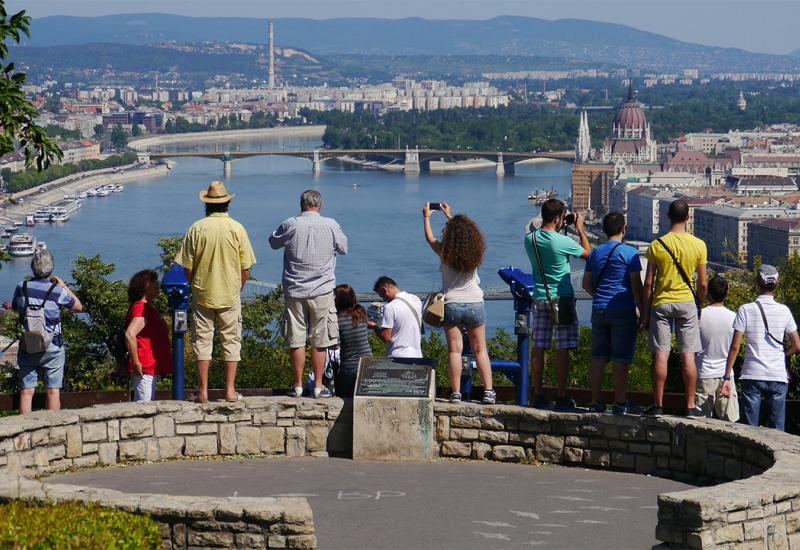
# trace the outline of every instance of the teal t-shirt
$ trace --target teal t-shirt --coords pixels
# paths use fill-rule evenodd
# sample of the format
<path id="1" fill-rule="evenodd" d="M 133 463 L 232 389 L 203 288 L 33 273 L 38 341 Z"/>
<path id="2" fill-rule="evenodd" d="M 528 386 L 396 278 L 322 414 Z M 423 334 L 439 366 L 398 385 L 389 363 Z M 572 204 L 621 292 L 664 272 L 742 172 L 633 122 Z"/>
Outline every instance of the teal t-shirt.
<path id="1" fill-rule="evenodd" d="M 571 283 L 569 257 L 582 257 L 583 248 L 571 238 L 550 230 L 538 230 L 526 235 L 524 242 L 526 251 L 531 263 L 534 282 L 534 288 L 533 299 L 538 300 L 547 300 L 540 269 L 533 249 L 532 238 L 535 234 L 540 256 L 543 263 L 551 298 L 565 298 L 574 296 L 573 288 Z"/>

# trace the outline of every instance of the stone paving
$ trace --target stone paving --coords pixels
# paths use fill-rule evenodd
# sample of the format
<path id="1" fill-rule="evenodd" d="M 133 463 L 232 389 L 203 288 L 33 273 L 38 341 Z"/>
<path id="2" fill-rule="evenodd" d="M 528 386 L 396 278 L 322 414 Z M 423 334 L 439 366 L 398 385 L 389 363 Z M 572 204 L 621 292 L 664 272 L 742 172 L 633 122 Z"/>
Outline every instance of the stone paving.
<path id="1" fill-rule="evenodd" d="M 675 481 L 642 475 L 564 467 L 440 460 L 431 464 L 359 461 L 308 457 L 185 461 L 120 467 L 48 477 L 48 482 L 107 488 L 125 492 L 224 497 L 306 497 L 311 507 L 319 549 L 387 548 L 392 549 L 504 549 L 533 547 L 575 549 L 649 548 L 657 543 L 655 537 L 657 494 L 691 487 Z"/>

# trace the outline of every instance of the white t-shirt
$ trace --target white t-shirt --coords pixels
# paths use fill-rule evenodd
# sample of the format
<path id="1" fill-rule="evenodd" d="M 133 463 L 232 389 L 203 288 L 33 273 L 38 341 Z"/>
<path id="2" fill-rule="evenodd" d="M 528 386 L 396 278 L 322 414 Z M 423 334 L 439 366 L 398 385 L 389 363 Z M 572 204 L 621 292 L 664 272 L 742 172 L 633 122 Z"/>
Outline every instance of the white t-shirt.
<path id="1" fill-rule="evenodd" d="M 741 374 L 741 379 L 748 379 L 766 381 L 788 382 L 783 345 L 768 336 L 758 306 L 753 302 L 741 306 L 737 313 L 733 326 L 736 331 L 743 332 L 746 340 L 745 353 Z M 756 299 L 763 306 L 770 332 L 777 339 L 783 341 L 784 335 L 797 331 L 797 325 L 788 307 L 775 301 L 773 296 L 761 295 Z"/>
<path id="2" fill-rule="evenodd" d="M 384 308 L 381 328 L 391 328 L 391 341 L 389 345 L 389 355 L 393 357 L 422 358 L 420 325 L 418 321 L 422 316 L 422 304 L 419 297 L 401 290 Z M 409 304 L 416 310 L 418 317 L 413 314 Z"/>
<path id="3" fill-rule="evenodd" d="M 704 379 L 709 378 L 722 378 L 725 374 L 727 359 L 734 331 L 733 324 L 737 314 L 725 307 L 713 306 L 703 308 L 699 325 L 702 350 L 697 355 L 698 378 Z"/>

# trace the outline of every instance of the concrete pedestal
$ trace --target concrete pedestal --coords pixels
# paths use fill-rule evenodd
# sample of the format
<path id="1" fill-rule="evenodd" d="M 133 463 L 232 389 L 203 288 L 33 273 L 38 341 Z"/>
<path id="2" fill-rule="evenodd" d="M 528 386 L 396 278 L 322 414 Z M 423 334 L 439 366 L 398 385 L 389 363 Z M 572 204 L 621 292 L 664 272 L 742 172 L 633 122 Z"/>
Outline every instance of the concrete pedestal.
<path id="1" fill-rule="evenodd" d="M 435 378 L 432 373 L 429 398 L 363 397 L 356 396 L 353 400 L 353 459 L 404 461 L 431 461 L 436 457 L 434 406 Z"/>

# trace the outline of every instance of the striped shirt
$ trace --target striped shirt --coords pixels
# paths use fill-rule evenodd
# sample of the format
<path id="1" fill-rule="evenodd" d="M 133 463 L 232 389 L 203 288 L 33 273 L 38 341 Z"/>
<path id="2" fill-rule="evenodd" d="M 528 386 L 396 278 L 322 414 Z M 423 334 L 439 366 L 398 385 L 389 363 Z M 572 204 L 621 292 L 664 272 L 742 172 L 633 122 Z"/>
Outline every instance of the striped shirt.
<path id="1" fill-rule="evenodd" d="M 745 354 L 740 378 L 765 381 L 788 382 L 783 345 L 769 337 L 760 311 L 756 303 L 752 302 L 739 307 L 733 326 L 734 330 L 742 332 L 746 338 Z M 775 301 L 773 296 L 767 295 L 761 295 L 755 300 L 762 305 L 766 316 L 770 333 L 776 339 L 782 342 L 785 335 L 797 331 L 797 325 L 788 307 Z"/>
<path id="2" fill-rule="evenodd" d="M 274 249 L 284 248 L 282 285 L 285 295 L 294 298 L 311 298 L 333 292 L 335 285 L 336 254 L 347 255 L 347 239 L 338 223 L 333 219 L 320 216 L 318 212 L 307 211 L 286 220 L 269 237 L 270 246 Z"/>
<path id="3" fill-rule="evenodd" d="M 60 313 L 60 308 L 72 308 L 75 303 L 74 298 L 63 288 L 57 285 L 53 289 L 44 306 L 45 326 L 47 331 L 53 335 L 53 344 L 59 347 L 63 345 L 62 331 Z M 29 280 L 27 284 L 27 290 L 30 306 L 40 306 L 53 283 L 47 278 Z M 15 290 L 12 301 L 14 310 L 22 315 L 25 309 L 25 298 L 23 292 L 23 283 L 19 283 Z"/>
<path id="4" fill-rule="evenodd" d="M 372 352 L 368 340 L 368 329 L 366 323 L 354 324 L 351 316 L 348 312 L 338 314 L 339 339 L 340 351 L 340 368 L 347 371 L 352 371 L 356 369 L 360 358 L 364 356 L 372 356 Z"/>

